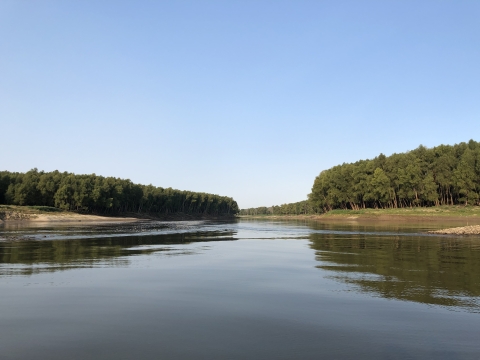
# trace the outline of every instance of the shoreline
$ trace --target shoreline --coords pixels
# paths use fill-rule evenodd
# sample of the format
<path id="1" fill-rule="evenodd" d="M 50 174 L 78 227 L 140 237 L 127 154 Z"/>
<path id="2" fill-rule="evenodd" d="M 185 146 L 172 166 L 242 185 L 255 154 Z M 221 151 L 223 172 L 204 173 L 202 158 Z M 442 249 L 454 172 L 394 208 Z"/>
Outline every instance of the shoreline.
<path id="1" fill-rule="evenodd" d="M 462 216 L 456 215 L 436 214 L 434 215 L 392 214 L 373 215 L 371 214 L 357 214 L 347 215 L 334 214 L 330 215 L 268 215 L 264 216 L 258 215 L 241 215 L 236 217 L 246 219 L 282 220 L 304 220 L 324 222 L 328 221 L 343 222 L 341 221 L 348 222 L 377 221 L 381 222 L 386 221 L 424 222 L 455 221 L 471 221 L 480 223 L 480 216 L 474 215 L 466 215 Z"/>
<path id="2" fill-rule="evenodd" d="M 127 213 L 105 216 L 106 215 L 86 214 L 60 210 L 52 208 L 43 211 L 27 207 L 7 206 L 9 207 L 0 207 L 0 225 L 29 224 L 79 224 L 86 225 L 109 224 L 129 223 L 155 221 L 177 221 L 210 220 L 221 220 L 234 219 L 234 216 L 217 216 L 200 214 L 196 215 L 182 214 L 184 213 L 162 214 Z"/>
<path id="3" fill-rule="evenodd" d="M 0 224 L 10 225 L 17 224 L 75 224 L 79 223 L 84 224 L 105 224 L 128 223 L 137 222 L 143 219 L 128 217 L 110 217 L 95 215 L 88 215 L 72 213 L 66 214 L 32 214 L 16 216 L 12 216 L 5 219 L 0 219 Z"/>
<path id="4" fill-rule="evenodd" d="M 39 224 L 46 223 L 59 224 L 63 223 L 102 224 L 132 223 L 146 221 L 178 221 L 211 220 L 253 219 L 272 220 L 294 220 L 328 222 L 441 222 L 466 222 L 465 225 L 480 224 L 480 207 L 467 209 L 455 207 L 439 209 L 432 208 L 424 210 L 410 209 L 392 211 L 386 209 L 380 210 L 331 212 L 323 214 L 307 215 L 225 215 L 219 216 L 199 214 L 192 215 L 182 213 L 160 214 L 134 213 L 123 213 L 112 215 L 85 214 L 61 210 L 56 208 L 0 205 L 0 224 Z"/>

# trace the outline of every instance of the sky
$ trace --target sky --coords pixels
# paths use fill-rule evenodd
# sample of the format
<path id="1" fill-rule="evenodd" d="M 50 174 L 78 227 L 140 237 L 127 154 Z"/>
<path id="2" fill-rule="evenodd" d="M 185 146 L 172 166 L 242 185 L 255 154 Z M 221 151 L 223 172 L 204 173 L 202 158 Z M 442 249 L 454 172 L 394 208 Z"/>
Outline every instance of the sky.
<path id="1" fill-rule="evenodd" d="M 35 1 L 1 0 L 0 5 L 0 170 L 25 172 L 33 168 L 127 178 L 137 183 L 232 196 L 242 208 L 277 205 L 306 199 L 316 176 L 323 170 L 342 163 L 412 150 L 421 144 L 428 147 L 480 139 L 480 1 L 340 1 L 248 1 L 140 1 Z"/>

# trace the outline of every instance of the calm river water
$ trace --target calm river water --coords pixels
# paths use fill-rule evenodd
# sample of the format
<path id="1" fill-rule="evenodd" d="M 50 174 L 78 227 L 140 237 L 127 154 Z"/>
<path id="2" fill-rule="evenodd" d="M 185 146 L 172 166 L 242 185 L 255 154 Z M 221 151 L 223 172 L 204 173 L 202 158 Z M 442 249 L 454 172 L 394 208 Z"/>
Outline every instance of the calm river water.
<path id="1" fill-rule="evenodd" d="M 232 223 L 198 222 L 154 223 L 117 226 L 37 228 L 0 227 L 0 297 L 0 359 L 337 359 L 480 359 L 480 237 L 429 236 L 422 233 L 428 229 L 442 227 L 446 224 L 327 224 L 323 223 L 240 220 Z"/>

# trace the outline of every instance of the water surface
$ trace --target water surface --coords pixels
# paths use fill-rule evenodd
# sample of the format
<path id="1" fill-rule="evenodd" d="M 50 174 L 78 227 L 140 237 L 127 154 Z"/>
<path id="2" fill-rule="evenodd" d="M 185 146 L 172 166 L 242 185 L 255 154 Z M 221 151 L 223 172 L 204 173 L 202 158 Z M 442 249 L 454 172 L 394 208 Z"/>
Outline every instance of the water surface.
<path id="1" fill-rule="evenodd" d="M 293 359 L 344 358 L 367 359 L 479 359 L 480 353 L 480 237 L 455 237 L 425 235 L 426 230 L 447 224 L 397 224 L 393 223 L 349 224 L 241 220 L 229 223 L 201 222 L 164 222 L 116 226 L 79 227 L 75 226 L 32 228 L 13 226 L 0 228 L 0 281 L 0 347 L 3 359 L 152 359 Z"/>

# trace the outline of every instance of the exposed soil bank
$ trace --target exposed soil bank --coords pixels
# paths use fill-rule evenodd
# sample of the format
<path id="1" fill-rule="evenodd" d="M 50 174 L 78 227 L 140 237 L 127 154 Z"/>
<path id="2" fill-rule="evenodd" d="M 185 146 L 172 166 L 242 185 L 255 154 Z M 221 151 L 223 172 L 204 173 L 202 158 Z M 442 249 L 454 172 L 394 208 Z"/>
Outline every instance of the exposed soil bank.
<path id="1" fill-rule="evenodd" d="M 140 220 L 133 217 L 108 217 L 104 216 L 80 214 L 68 212 L 50 213 L 33 213 L 35 212 L 24 213 L 16 211 L 0 211 L 0 223 L 3 222 L 8 223 L 13 222 L 56 223 L 82 222 L 87 223 L 105 223 L 134 222 Z"/>
<path id="2" fill-rule="evenodd" d="M 31 223 L 76 223 L 80 222 L 86 224 L 106 224 L 125 223 L 141 221 L 156 220 L 174 221 L 195 220 L 224 220 L 233 219 L 235 216 L 213 216 L 200 214 L 198 215 L 190 215 L 181 213 L 165 214 L 160 215 L 156 214 L 148 214 L 128 213 L 118 214 L 114 216 L 109 216 L 86 214 L 64 211 L 52 208 L 44 209 L 38 209 L 34 207 L 6 206 L 0 206 L 0 223 L 24 222 Z"/>
<path id="3" fill-rule="evenodd" d="M 468 226 L 451 228 L 439 230 L 431 231 L 428 232 L 430 233 L 435 234 L 439 234 L 460 235 L 480 235 L 480 225 L 471 225 L 473 226 Z"/>

